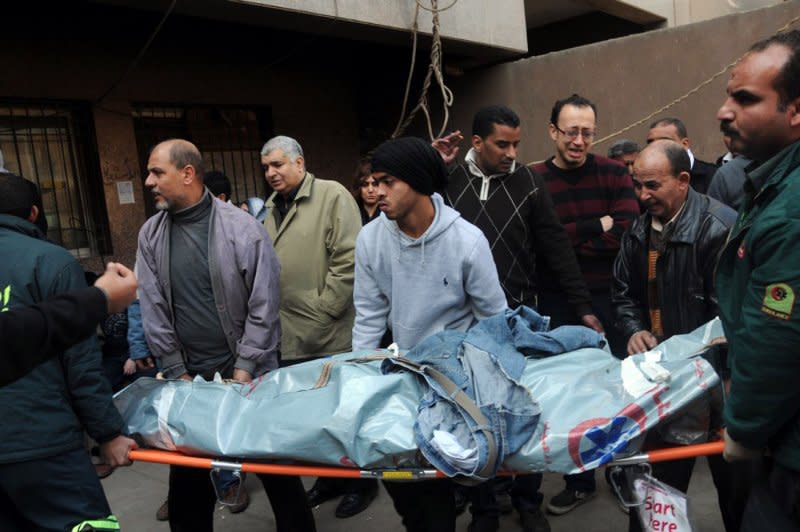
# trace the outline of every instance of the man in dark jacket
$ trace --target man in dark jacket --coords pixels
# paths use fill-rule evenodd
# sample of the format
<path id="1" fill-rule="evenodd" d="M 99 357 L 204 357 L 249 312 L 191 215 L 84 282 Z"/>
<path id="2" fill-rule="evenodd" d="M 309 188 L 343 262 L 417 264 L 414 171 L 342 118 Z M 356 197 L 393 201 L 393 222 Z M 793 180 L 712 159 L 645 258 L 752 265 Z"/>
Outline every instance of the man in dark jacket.
<path id="1" fill-rule="evenodd" d="M 107 528 L 118 527 L 84 446 L 84 430 L 100 444 L 100 450 L 105 462 L 112 466 L 129 464 L 128 453 L 136 443 L 121 434 L 124 424 L 112 402 L 110 387 L 102 372 L 101 357 L 96 338 L 91 336 L 46 362 L 40 364 L 24 377 L 0 389 L 0 404 L 4 405 L 0 426 L 0 530 L 80 530 L 86 521 L 102 521 Z M 0 264 L 0 311 L 38 303 L 60 293 L 87 287 L 81 267 L 68 251 L 48 242 L 34 223 L 38 216 L 44 216 L 35 205 L 36 188 L 22 178 L 3 173 L 0 177 L 0 244 L 5 258 Z"/>
<path id="2" fill-rule="evenodd" d="M 662 118 L 652 123 L 648 132 L 647 139 L 648 144 L 656 140 L 672 140 L 680 144 L 687 151 L 690 161 L 690 165 L 691 187 L 699 193 L 706 194 L 713 176 L 717 169 L 716 165 L 696 158 L 691 149 L 686 127 L 683 121 L 677 118 L 671 117 Z"/>
<path id="3" fill-rule="evenodd" d="M 105 273 L 95 281 L 94 287 L 77 290 L 55 296 L 44 302 L 22 307 L 16 307 L 0 314 L 0 337 L 2 341 L 2 355 L 0 359 L 0 387 L 22 377 L 40 364 L 94 333 L 99 321 L 110 313 L 123 311 L 128 304 L 134 300 L 137 284 L 132 271 L 120 264 L 109 263 Z"/>
<path id="4" fill-rule="evenodd" d="M 680 145 L 672 141 L 661 140 L 648 145 L 634 164 L 634 187 L 640 202 L 646 210 L 623 237 L 620 252 L 615 260 L 612 299 L 617 317 L 617 327 L 627 340 L 628 355 L 648 351 L 668 337 L 689 332 L 718 315 L 713 286 L 713 276 L 716 257 L 736 216 L 735 212 L 718 201 L 697 193 L 690 188 L 689 157 Z"/>
<path id="5" fill-rule="evenodd" d="M 685 149 L 678 143 L 668 140 L 658 140 L 648 145 L 634 162 L 633 180 L 636 193 L 646 212 L 639 217 L 623 237 L 620 251 L 614 264 L 612 300 L 618 317 L 618 329 L 628 338 L 627 351 L 629 355 L 648 351 L 668 337 L 691 331 L 717 316 L 717 300 L 714 294 L 713 277 L 717 256 L 736 217 L 733 210 L 717 201 L 694 191 L 690 186 L 690 161 Z M 710 404 L 708 396 L 671 421 L 665 422 L 647 435 L 648 445 L 673 445 L 685 442 L 685 437 L 674 435 L 671 429 L 691 425 L 693 433 L 700 432 L 704 436 L 693 444 L 704 442 L 713 427 L 708 426 Z M 708 459 L 727 531 L 738 530 L 741 513 L 732 508 L 731 479 L 729 470 L 718 455 Z M 695 460 L 691 458 L 653 465 L 653 476 L 686 493 Z M 630 530 L 641 530 L 636 512 L 630 512 Z M 697 422 L 704 422 L 705 426 L 697 428 Z"/>

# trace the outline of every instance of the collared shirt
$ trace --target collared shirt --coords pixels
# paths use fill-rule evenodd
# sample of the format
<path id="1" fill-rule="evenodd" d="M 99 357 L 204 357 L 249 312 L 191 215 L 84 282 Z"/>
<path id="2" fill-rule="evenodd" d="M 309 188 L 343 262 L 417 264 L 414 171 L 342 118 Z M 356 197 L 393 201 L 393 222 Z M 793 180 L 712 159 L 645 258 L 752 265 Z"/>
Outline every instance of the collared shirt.
<path id="1" fill-rule="evenodd" d="M 470 149 L 465 157 L 465 161 L 470 172 L 474 176 L 482 178 L 482 184 L 478 199 L 483 202 L 487 201 L 488 199 L 489 184 L 491 179 L 505 176 L 513 173 L 517 170 L 517 165 L 516 161 L 512 161 L 511 167 L 508 173 L 501 173 L 489 175 L 486 175 L 478 165 L 476 152 L 474 148 L 470 148 Z"/>
<path id="2" fill-rule="evenodd" d="M 280 227 L 282 221 L 285 217 L 299 191 L 300 190 L 305 179 L 305 174 L 304 176 L 295 188 L 286 195 L 278 193 L 273 200 L 275 207 L 273 214 L 275 218 L 277 227 Z"/>
<path id="3" fill-rule="evenodd" d="M 684 202 L 676 213 L 666 224 L 662 224 L 654 215 L 651 219 L 651 223 L 652 229 L 656 231 L 661 233 L 668 232 L 677 220 L 682 212 L 687 201 Z"/>
<path id="4" fill-rule="evenodd" d="M 676 213 L 666 224 L 662 224 L 660 220 L 653 216 L 651 216 L 651 239 L 652 247 L 660 253 L 663 253 L 665 248 L 665 242 L 669 240 L 670 235 L 686 204 L 686 200 L 684 202 Z"/>

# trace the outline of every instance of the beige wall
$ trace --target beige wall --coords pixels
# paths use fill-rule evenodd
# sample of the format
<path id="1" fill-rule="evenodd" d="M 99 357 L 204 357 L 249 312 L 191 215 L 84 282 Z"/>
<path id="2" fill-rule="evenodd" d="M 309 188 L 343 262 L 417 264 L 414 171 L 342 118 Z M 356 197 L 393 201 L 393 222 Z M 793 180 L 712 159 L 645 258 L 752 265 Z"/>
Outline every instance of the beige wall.
<path id="1" fill-rule="evenodd" d="M 667 19 L 667 26 L 676 26 L 698 22 L 711 19 L 730 14 L 739 13 L 780 4 L 786 0 L 630 0 L 623 2 L 616 2 L 622 5 L 627 4 L 654 13 Z"/>
<path id="2" fill-rule="evenodd" d="M 546 132 L 550 111 L 555 100 L 576 92 L 595 102 L 598 107 L 598 129 L 601 137 L 635 122 L 687 92 L 736 59 L 756 40 L 770 35 L 792 18 L 800 15 L 800 3 L 790 2 L 778 6 L 690 25 L 657 31 L 504 64 L 450 82 L 455 94 L 452 129 L 460 129 L 469 137 L 472 116 L 481 106 L 489 104 L 507 104 L 519 114 L 523 122 L 523 135 L 520 151 L 521 161 L 540 160 L 552 155 L 553 145 Z M 685 121 L 694 151 L 701 159 L 712 161 L 724 151 L 715 115 L 722 102 L 728 77 L 727 73 L 685 100 L 657 116 L 677 116 Z M 616 138 L 628 138 L 643 143 L 649 121 Z M 612 140 L 594 146 L 593 151 L 604 154 Z"/>
<path id="3" fill-rule="evenodd" d="M 454 8 L 440 12 L 441 33 L 443 37 L 521 53 L 527 52 L 524 0 L 459 0 Z M 234 2 L 277 8 L 289 11 L 328 17 L 390 29 L 407 31 L 412 27 L 416 5 L 413 0 L 379 0 L 375 1 L 355 0 L 230 0 Z M 421 32 L 430 33 L 432 18 L 430 11 L 420 10 L 419 27 Z M 447 7 L 454 0 L 439 0 L 438 4 L 441 9 Z M 430 1 L 424 0 L 423 5 L 430 6 Z"/>
<path id="4" fill-rule="evenodd" d="M 560 0 L 546 0 L 545 4 L 560 6 L 556 9 L 566 10 L 565 16 L 569 16 L 570 11 L 584 13 L 597 10 L 633 22 L 645 25 L 649 25 L 655 22 L 661 22 L 657 27 L 673 27 L 702 21 L 728 15 L 776 5 L 788 0 L 573 0 L 566 5 Z M 525 0 L 529 7 L 528 12 L 535 11 L 543 0 Z"/>

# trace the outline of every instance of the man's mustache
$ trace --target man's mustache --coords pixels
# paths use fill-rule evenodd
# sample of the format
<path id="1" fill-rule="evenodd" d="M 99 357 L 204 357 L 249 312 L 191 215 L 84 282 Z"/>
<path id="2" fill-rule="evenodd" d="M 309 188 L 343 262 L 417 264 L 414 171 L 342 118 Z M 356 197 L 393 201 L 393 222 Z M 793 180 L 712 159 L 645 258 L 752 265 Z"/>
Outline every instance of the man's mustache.
<path id="1" fill-rule="evenodd" d="M 738 131 L 734 128 L 727 122 L 720 122 L 720 130 L 723 134 L 732 138 L 734 137 L 738 137 L 739 135 Z"/>

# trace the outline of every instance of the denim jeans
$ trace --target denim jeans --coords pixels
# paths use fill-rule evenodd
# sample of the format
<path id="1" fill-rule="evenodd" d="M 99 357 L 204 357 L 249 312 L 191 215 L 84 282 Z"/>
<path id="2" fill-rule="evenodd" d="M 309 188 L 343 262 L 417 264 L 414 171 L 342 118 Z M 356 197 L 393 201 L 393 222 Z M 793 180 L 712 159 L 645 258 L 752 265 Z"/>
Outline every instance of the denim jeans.
<path id="1" fill-rule="evenodd" d="M 449 476 L 458 474 L 483 479 L 493 476 L 506 456 L 517 452 L 533 435 L 541 410 L 527 389 L 518 383 L 526 364 L 526 356 L 549 356 L 585 347 L 597 347 L 604 341 L 596 332 L 584 327 L 568 327 L 548 332 L 549 319 L 523 306 L 483 320 L 467 332 L 445 331 L 427 338 L 406 354 L 406 358 L 421 366 L 433 366 L 476 403 L 485 419 L 481 423 L 454 400 L 450 391 L 437 380 L 421 370 L 416 370 L 427 380 L 430 390 L 422 399 L 414 428 L 416 441 L 423 454 L 435 467 Z M 476 463 L 467 465 L 449 459 L 433 441 L 434 430 L 447 431 L 463 449 L 475 450 Z M 496 455 L 490 456 L 490 442 L 483 430 L 482 423 L 489 424 Z M 381 368 L 386 373 L 402 362 L 387 358 Z"/>

